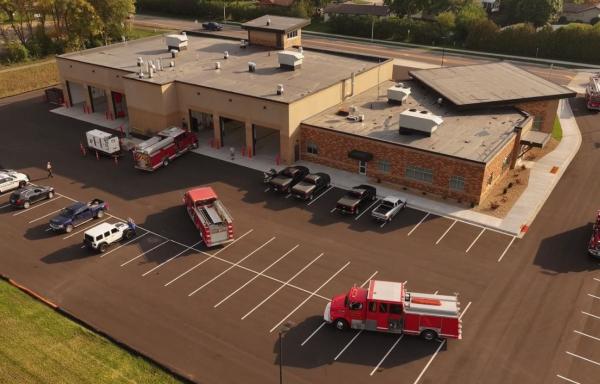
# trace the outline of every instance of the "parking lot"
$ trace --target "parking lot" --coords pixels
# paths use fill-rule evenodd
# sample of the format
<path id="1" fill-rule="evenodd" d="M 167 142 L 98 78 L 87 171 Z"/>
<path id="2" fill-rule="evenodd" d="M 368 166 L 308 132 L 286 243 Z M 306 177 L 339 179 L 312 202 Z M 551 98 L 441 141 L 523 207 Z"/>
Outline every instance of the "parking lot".
<path id="1" fill-rule="evenodd" d="M 523 262 L 518 256 L 522 240 L 488 229 L 408 207 L 386 226 L 373 221 L 367 210 L 359 216 L 345 216 L 331 210 L 345 191 L 333 187 L 308 203 L 264 190 L 261 173 L 190 153 L 152 175 L 134 170 L 129 157 L 116 164 L 106 159 L 80 156 L 77 141 L 88 125 L 45 113 L 40 103 L 30 102 L 28 108 L 39 108 L 48 124 L 61 129 L 66 141 L 44 129 L 37 142 L 29 139 L 39 131 L 38 121 L 25 122 L 12 147 L 6 149 L 1 165 L 28 172 L 37 183 L 55 186 L 57 194 L 51 201 L 37 203 L 27 210 L 15 211 L 7 206 L 8 194 L 0 195 L 0 228 L 2 232 L 2 272 L 45 296 L 78 317 L 189 378 L 203 382 L 277 382 L 279 361 L 278 334 L 284 325 L 290 329 L 283 336 L 283 361 L 285 382 L 319 382 L 328 377 L 355 382 L 371 382 L 375 378 L 384 382 L 453 382 L 452 377 L 444 377 L 435 366 L 452 366 L 471 354 L 491 305 L 485 298 L 494 282 Z M 406 281 L 408 291 L 460 294 L 464 340 L 427 342 L 415 337 L 355 331 L 340 332 L 322 322 L 323 309 L 331 296 L 344 293 L 355 284 L 363 286 L 371 279 Z M 234 217 L 236 241 L 210 250 L 204 247 L 181 203 L 182 194 L 196 185 L 211 185 Z M 84 224 L 68 234 L 56 234 L 48 229 L 48 220 L 62 208 L 75 201 L 88 201 L 97 197 L 109 202 L 111 208 L 105 217 Z M 105 254 L 92 254 L 82 246 L 83 232 L 102 221 L 113 222 L 131 217 L 139 224 L 136 238 L 112 246 Z M 57 178 L 45 179 L 42 167 L 49 156 L 53 161 Z M 597 325 L 576 330 L 591 335 L 599 335 Z M 33 149 L 27 159 L 20 155 L 24 147 Z M 587 337 L 574 332 L 573 337 Z"/>

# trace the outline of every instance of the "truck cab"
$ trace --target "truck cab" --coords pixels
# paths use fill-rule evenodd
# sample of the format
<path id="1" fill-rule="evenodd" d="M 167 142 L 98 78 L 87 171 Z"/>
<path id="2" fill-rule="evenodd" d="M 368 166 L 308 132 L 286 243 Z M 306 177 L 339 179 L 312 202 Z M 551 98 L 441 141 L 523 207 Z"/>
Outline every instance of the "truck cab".
<path id="1" fill-rule="evenodd" d="M 355 329 L 390 333 L 419 335 L 426 340 L 432 340 L 439 337 L 446 338 L 461 338 L 461 327 L 458 304 L 456 296 L 416 293 L 407 292 L 403 283 L 371 280 L 368 289 L 357 287 L 352 287 L 347 294 L 335 296 L 325 307 L 324 316 L 325 321 L 334 325 L 338 330 Z"/>

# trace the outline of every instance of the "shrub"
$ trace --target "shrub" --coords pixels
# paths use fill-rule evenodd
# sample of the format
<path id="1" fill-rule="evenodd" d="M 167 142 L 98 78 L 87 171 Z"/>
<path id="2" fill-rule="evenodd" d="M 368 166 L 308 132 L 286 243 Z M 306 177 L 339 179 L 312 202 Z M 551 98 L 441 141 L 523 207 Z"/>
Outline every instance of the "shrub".
<path id="1" fill-rule="evenodd" d="M 6 60 L 11 63 L 15 63 L 22 62 L 28 60 L 29 56 L 29 52 L 27 48 L 21 42 L 17 40 L 12 40 L 14 41 L 9 42 L 6 48 Z"/>

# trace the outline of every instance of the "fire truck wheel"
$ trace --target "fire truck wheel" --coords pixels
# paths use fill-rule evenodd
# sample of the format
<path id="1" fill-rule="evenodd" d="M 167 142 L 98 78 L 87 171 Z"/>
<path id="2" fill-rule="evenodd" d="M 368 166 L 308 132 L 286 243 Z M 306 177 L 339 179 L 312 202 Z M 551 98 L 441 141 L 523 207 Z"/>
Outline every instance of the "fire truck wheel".
<path id="1" fill-rule="evenodd" d="M 425 330 L 421 332 L 421 336 L 424 340 L 431 341 L 437 338 L 437 334 L 435 331 L 431 330 Z"/>
<path id="2" fill-rule="evenodd" d="M 96 214 L 95 218 L 102 218 L 104 216 L 104 212 L 103 210 L 99 210 Z"/>
<path id="3" fill-rule="evenodd" d="M 65 232 L 68 233 L 72 232 L 73 228 L 73 225 L 70 224 L 65 227 Z"/>
<path id="4" fill-rule="evenodd" d="M 25 201 L 23 204 L 23 208 L 26 209 L 28 209 L 30 207 L 30 203 L 29 201 Z"/>
<path id="5" fill-rule="evenodd" d="M 335 326 L 337 330 L 343 331 L 347 329 L 348 328 L 348 324 L 346 320 L 342 319 L 337 319 L 335 322 Z"/>
<path id="6" fill-rule="evenodd" d="M 163 161 L 163 165 L 164 167 L 168 166 L 169 162 L 168 159 L 166 159 Z"/>
<path id="7" fill-rule="evenodd" d="M 98 250 L 102 253 L 103 253 L 107 250 L 108 246 L 108 244 L 106 243 L 101 243 L 100 245 L 99 243 Z"/>

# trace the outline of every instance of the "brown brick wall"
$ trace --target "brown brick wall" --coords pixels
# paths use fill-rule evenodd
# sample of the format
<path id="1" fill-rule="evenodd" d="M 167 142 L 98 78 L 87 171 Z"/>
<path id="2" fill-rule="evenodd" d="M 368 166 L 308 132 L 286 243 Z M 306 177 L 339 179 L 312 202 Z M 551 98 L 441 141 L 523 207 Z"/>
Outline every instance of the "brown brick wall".
<path id="1" fill-rule="evenodd" d="M 540 116 L 543 120 L 541 127 L 541 131 L 549 133 L 552 131 L 554 121 L 557 111 L 559 99 L 555 99 L 557 100 L 540 101 L 517 104 L 516 107 L 528 113 L 533 117 Z"/>
<path id="2" fill-rule="evenodd" d="M 513 156 L 518 154 L 513 150 L 515 149 L 516 135 L 513 135 L 512 139 L 505 145 L 487 165 L 483 177 L 481 187 L 481 199 L 484 199 L 492 189 L 495 184 L 502 179 L 505 174 L 509 171 Z M 504 162 L 508 157 L 508 162 L 506 166 L 503 166 Z M 491 184 L 487 184 L 491 175 L 492 177 Z"/>
<path id="3" fill-rule="evenodd" d="M 367 165 L 367 177 L 379 178 L 383 181 L 415 189 L 436 195 L 478 204 L 484 192 L 483 188 L 485 180 L 485 175 L 494 172 L 494 182 L 500 179 L 502 162 L 506 155 L 512 152 L 514 145 L 514 138 L 504 146 L 500 152 L 488 166 L 492 167 L 487 172 L 484 164 L 444 156 L 377 141 L 304 125 L 301 125 L 301 155 L 302 159 L 355 173 L 358 173 L 358 161 L 348 157 L 348 152 L 352 150 L 359 150 L 372 153 L 374 157 Z M 433 183 L 422 183 L 404 177 L 406 165 L 413 165 L 433 170 Z M 465 192 L 452 191 L 449 187 L 450 176 L 463 176 L 465 180 Z M 387 160 L 390 164 L 390 172 L 385 174 L 378 171 L 378 160 Z M 319 154 L 314 155 L 307 152 L 307 142 L 313 142 L 318 146 Z"/>

